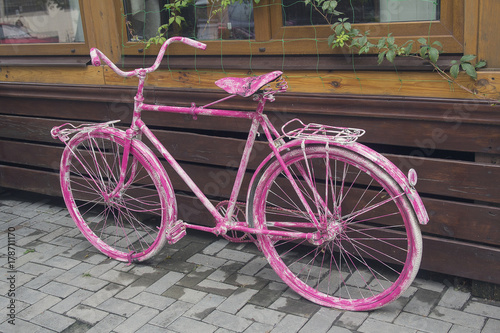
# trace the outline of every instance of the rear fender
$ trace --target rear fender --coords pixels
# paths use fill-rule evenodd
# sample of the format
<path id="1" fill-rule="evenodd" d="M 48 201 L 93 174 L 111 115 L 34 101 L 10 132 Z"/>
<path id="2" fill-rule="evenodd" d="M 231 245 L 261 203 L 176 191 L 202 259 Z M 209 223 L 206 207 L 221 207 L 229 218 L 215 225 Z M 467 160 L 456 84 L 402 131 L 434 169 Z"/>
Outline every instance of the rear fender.
<path id="1" fill-rule="evenodd" d="M 388 172 L 404 191 L 413 208 L 418 220 L 420 224 L 424 225 L 428 223 L 429 217 L 424 205 L 418 193 L 415 188 L 416 180 L 416 172 L 411 168 L 410 173 L 411 183 L 401 170 L 385 157 L 379 153 L 357 142 L 346 144 L 335 143 L 329 142 L 329 146 L 337 146 L 354 152 L 367 158 Z M 257 185 L 258 179 L 269 163 L 274 156 L 271 152 L 263 161 L 256 170 L 250 182 L 249 191 L 247 198 L 247 215 L 250 224 L 252 220 L 253 213 L 251 209 L 250 201 L 254 199 L 250 197 L 251 190 Z M 290 149 L 301 146 L 303 140 L 293 140 L 278 148 L 279 152 L 284 154 Z M 305 144 L 309 145 L 314 144 L 324 145 L 326 143 L 321 141 L 305 140 Z"/>

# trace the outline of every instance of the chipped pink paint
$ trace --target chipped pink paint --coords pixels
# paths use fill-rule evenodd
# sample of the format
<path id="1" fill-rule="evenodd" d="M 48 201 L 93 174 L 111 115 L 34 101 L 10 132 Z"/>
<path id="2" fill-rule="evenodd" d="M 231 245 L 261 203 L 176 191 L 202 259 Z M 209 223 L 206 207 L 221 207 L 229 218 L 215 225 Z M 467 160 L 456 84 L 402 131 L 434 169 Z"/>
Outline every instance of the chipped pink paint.
<path id="1" fill-rule="evenodd" d="M 113 122 L 66 128 L 67 124 L 54 128 L 51 133 L 67 144 L 62 157 L 60 178 L 64 197 L 74 220 L 78 219 L 74 212 L 78 210 L 71 194 L 68 167 L 62 163 L 73 151 L 76 143 L 83 138 L 100 133 L 124 143 L 125 151 L 131 146 L 143 153 L 145 157 L 160 176 L 160 182 L 165 191 L 161 193 L 161 199 L 172 204 L 168 206 L 169 220 L 162 223 L 162 230 L 151 251 L 158 252 L 164 236 L 169 243 L 174 243 L 186 235 L 186 228 L 201 230 L 219 235 L 234 231 L 257 235 L 263 251 L 276 272 L 291 288 L 304 297 L 320 305 L 358 311 L 372 310 L 391 302 L 402 294 L 412 282 L 419 267 L 421 256 L 421 238 L 409 238 L 409 255 L 401 274 L 403 278 L 382 293 L 383 297 L 369 297 L 365 299 L 346 299 L 330 296 L 306 285 L 274 254 L 274 243 L 286 239 L 304 240 L 317 245 L 332 241 L 325 234 L 324 230 L 331 222 L 330 237 L 343 228 L 340 221 L 326 221 L 320 218 L 319 209 L 312 204 L 320 204 L 326 216 L 335 216 L 325 205 L 314 183 L 308 180 L 306 169 L 299 169 L 312 193 L 313 201 L 302 193 L 301 186 L 292 175 L 283 157 L 290 151 L 307 147 L 320 151 L 328 147 L 341 147 L 351 152 L 361 161 L 367 159 L 385 171 L 398 185 L 402 191 L 398 196 L 406 196 L 419 223 L 426 224 L 429 219 L 422 201 L 414 187 L 417 179 L 416 172 L 412 169 L 407 177 L 392 163 L 379 153 L 354 141 L 365 132 L 359 129 L 341 128 L 315 124 L 303 125 L 292 137 L 289 132 L 280 135 L 263 112 L 267 101 L 273 101 L 276 93 L 287 91 L 287 86 L 284 80 L 277 83 L 275 91 L 267 85 L 281 78 L 282 72 L 277 71 L 255 77 L 241 78 L 230 77 L 218 80 L 215 84 L 232 95 L 201 107 L 193 103 L 188 107 L 153 105 L 144 103 L 143 89 L 147 74 L 156 70 L 160 64 L 167 48 L 172 42 L 179 42 L 204 50 L 205 44 L 182 37 L 172 37 L 163 44 L 154 64 L 150 67 L 126 72 L 121 70 L 100 51 L 92 47 L 90 53 L 93 66 L 100 66 L 103 62 L 122 77 L 139 77 L 138 91 L 134 99 L 134 112 L 131 126 L 126 132 L 112 127 Z M 186 114 L 194 116 L 215 116 L 248 119 L 252 122 L 225 213 L 217 209 L 141 119 L 141 111 L 150 111 Z M 268 182 L 266 169 L 270 163 L 276 160 L 287 176 L 292 189 L 298 197 L 306 212 L 300 212 L 309 218 L 316 227 L 317 231 L 303 232 L 287 230 L 291 228 L 306 229 L 301 222 L 268 221 L 268 226 L 282 229 L 272 229 L 254 225 L 254 221 L 265 221 L 265 211 L 254 213 L 252 207 L 246 205 L 246 217 L 253 216 L 249 221 L 233 221 L 233 215 L 242 210 L 236 207 L 237 201 L 259 128 L 263 130 L 272 152 L 263 160 L 250 181 L 247 202 L 266 206 L 265 197 L 253 197 L 252 189 Z M 174 190 L 166 173 L 156 155 L 138 139 L 142 135 L 146 136 L 216 220 L 214 227 L 189 224 L 177 219 L 177 210 Z M 255 112 L 208 108 L 216 103 L 238 95 L 245 97 L 254 95 L 258 104 Z M 143 255 L 131 252 L 124 258 L 117 253 L 105 253 L 114 258 L 131 262 Z M 118 184 L 112 193 L 100 193 L 106 197 L 111 197 L 120 191 L 126 181 L 122 170 Z M 94 234 L 88 240 L 97 246 L 102 240 Z M 123 171 L 127 165 L 126 157 L 122 158 Z M 419 228 L 416 222 L 410 224 L 412 228 Z M 88 228 L 84 222 L 78 227 Z M 314 133 L 308 132 L 312 127 Z M 233 237 L 234 242 L 240 240 Z"/>

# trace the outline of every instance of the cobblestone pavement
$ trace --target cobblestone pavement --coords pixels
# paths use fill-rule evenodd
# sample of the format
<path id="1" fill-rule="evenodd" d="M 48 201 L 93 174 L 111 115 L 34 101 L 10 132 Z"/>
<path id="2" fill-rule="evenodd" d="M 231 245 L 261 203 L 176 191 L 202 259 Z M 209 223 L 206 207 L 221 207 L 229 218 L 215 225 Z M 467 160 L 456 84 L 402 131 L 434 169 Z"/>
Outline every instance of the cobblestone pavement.
<path id="1" fill-rule="evenodd" d="M 340 332 L 498 332 L 500 327 L 500 303 L 472 297 L 469 293 L 457 290 L 447 281 L 428 280 L 419 276 L 403 297 L 385 308 L 371 312 L 347 312 L 318 306 L 299 297 L 284 284 L 271 269 L 253 244 L 235 244 L 206 233 L 191 232 L 174 246 L 167 246 L 148 264 L 128 265 L 111 260 L 96 251 L 82 236 L 67 213 L 61 200 L 37 195 L 0 189 L 0 262 L 1 266 L 0 297 L 0 332 L 7 332 L 204 332 L 287 332 L 335 333 Z"/>

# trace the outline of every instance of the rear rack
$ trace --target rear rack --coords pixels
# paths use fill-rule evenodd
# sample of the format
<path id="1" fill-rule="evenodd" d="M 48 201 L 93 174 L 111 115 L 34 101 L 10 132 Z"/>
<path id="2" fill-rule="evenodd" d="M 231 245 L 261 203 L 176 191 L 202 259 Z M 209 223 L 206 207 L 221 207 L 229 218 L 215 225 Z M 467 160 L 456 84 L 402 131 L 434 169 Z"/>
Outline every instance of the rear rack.
<path id="1" fill-rule="evenodd" d="M 52 128 L 51 132 L 51 136 L 55 139 L 57 138 L 64 142 L 68 140 L 70 136 L 78 132 L 90 132 L 98 128 L 102 128 L 112 126 L 116 123 L 120 122 L 120 120 L 114 120 L 103 123 L 83 124 L 76 126 L 70 123 L 66 123 L 62 125 L 58 126 Z"/>
<path id="2" fill-rule="evenodd" d="M 283 125 L 281 129 L 285 137 L 292 139 L 307 139 L 328 142 L 332 142 L 346 144 L 354 142 L 365 133 L 365 130 L 356 128 L 338 127 L 330 126 L 321 124 L 311 123 L 306 125 L 299 119 L 293 119 L 284 125 Z M 288 130 L 291 127 L 295 127 L 294 129 Z"/>

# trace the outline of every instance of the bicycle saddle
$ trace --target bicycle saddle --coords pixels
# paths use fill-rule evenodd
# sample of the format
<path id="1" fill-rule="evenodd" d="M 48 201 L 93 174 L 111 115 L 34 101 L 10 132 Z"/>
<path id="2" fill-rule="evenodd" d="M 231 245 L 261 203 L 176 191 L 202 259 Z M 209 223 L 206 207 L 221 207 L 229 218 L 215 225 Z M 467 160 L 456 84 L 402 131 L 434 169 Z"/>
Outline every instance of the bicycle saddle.
<path id="1" fill-rule="evenodd" d="M 261 88 L 267 84 L 275 80 L 282 75 L 282 71 L 275 71 L 260 76 L 240 78 L 230 77 L 220 79 L 215 82 L 216 85 L 224 90 L 230 94 L 237 95 L 244 97 L 248 97 L 254 94 Z"/>

